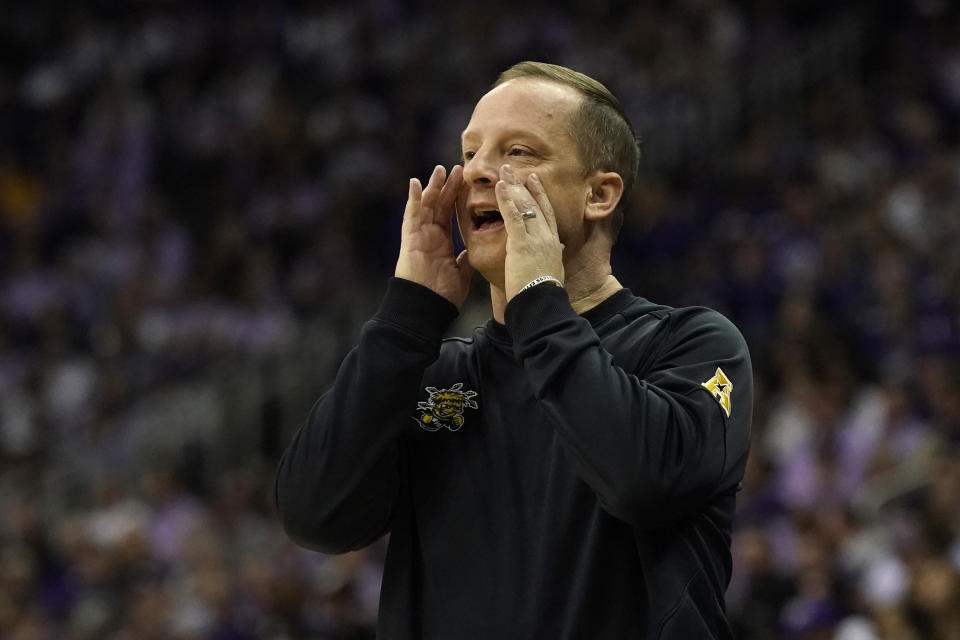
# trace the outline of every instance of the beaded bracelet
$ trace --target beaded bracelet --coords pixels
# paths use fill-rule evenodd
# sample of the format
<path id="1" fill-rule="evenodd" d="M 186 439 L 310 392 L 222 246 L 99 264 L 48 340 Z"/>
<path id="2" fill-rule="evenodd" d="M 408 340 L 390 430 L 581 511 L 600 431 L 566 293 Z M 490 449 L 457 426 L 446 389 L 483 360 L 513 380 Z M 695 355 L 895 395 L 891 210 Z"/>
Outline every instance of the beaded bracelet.
<path id="1" fill-rule="evenodd" d="M 552 276 L 546 275 L 548 276 L 540 276 L 534 279 L 519 289 L 518 293 L 522 292 L 528 289 L 543 283 L 549 282 L 554 284 L 559 287 L 563 288 L 563 284 L 556 278 Z"/>

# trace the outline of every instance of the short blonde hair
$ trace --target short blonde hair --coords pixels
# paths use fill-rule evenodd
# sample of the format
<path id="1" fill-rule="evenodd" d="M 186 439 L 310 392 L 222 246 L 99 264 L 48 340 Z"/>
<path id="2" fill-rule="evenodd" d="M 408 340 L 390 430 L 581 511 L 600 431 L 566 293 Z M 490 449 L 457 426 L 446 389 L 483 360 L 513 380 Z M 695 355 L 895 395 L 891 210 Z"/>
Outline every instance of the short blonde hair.
<path id="1" fill-rule="evenodd" d="M 562 66 L 543 62 L 523 61 L 512 66 L 501 74 L 495 83 L 494 87 L 516 78 L 540 78 L 573 88 L 584 97 L 581 107 L 571 116 L 570 133 L 579 150 L 581 163 L 586 174 L 596 171 L 613 171 L 620 175 L 624 184 L 624 190 L 614 216 L 612 228 L 615 237 L 622 225 L 624 205 L 627 201 L 638 174 L 641 151 L 639 140 L 619 100 L 600 82 L 584 74 Z"/>

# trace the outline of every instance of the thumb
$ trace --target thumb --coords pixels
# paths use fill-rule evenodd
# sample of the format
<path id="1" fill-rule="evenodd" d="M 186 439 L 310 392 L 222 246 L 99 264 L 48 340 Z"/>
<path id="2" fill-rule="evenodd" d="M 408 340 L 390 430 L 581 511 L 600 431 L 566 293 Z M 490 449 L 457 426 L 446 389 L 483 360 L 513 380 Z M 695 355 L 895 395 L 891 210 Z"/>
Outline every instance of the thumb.
<path id="1" fill-rule="evenodd" d="M 474 272 L 474 269 L 469 261 L 469 257 L 468 250 L 464 249 L 458 256 L 456 259 L 456 264 L 458 269 L 461 282 L 463 289 L 466 290 L 469 288 L 470 282 Z"/>

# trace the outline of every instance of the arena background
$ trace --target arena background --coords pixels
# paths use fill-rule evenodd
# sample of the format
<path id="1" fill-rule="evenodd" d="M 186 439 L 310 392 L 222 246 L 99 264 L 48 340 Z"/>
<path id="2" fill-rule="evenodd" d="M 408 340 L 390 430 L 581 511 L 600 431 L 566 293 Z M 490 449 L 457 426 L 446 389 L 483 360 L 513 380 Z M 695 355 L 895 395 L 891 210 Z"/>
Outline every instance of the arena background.
<path id="1" fill-rule="evenodd" d="M 4 2 L 0 39 L 0 639 L 371 639 L 384 543 L 347 556 L 328 557 L 298 549 L 283 536 L 272 513 L 270 486 L 277 457 L 374 308 L 394 263 L 407 180 L 458 158 L 458 137 L 474 103 L 504 67 L 525 58 L 569 65 L 598 77 L 621 97 L 644 140 L 644 166 L 615 257 L 615 270 L 634 292 L 664 304 L 713 306 L 735 321 L 750 342 L 758 382 L 752 453 L 734 536 L 735 572 L 727 600 L 738 638 L 934 639 L 960 637 L 960 18 L 947 0 L 873 2 L 593 1 L 574 11 L 552 2 L 441 4 L 379 0 L 327 3 L 200 3 L 172 1 L 120 3 Z M 469 330 L 489 313 L 479 285 L 454 332 Z"/>

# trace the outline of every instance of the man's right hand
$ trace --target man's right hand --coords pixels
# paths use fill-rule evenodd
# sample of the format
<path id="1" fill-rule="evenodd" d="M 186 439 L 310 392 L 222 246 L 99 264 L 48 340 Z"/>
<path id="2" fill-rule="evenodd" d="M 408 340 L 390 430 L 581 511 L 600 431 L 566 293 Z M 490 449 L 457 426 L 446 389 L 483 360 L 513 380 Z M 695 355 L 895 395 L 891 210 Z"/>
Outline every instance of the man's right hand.
<path id="1" fill-rule="evenodd" d="M 427 287 L 441 295 L 460 308 L 466 299 L 473 270 L 469 263 L 466 249 L 454 258 L 452 234 L 452 212 L 459 190 L 463 187 L 462 166 L 456 165 L 452 168 L 448 180 L 444 166 L 438 166 L 433 171 L 425 190 L 417 178 L 411 178 L 407 202 L 402 223 L 400 252 L 395 272 L 396 277 L 407 279 Z"/>

